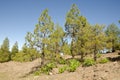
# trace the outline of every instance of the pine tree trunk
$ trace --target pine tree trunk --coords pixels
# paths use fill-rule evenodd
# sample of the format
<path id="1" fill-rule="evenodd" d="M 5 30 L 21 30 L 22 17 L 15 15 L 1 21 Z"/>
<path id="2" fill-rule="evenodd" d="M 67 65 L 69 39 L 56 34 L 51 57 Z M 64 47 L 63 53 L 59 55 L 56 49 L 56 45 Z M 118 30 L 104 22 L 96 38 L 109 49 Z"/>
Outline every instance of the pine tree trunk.
<path id="1" fill-rule="evenodd" d="M 73 39 L 72 37 L 71 48 L 71 52 L 72 58 L 74 58 L 73 47 Z"/>
<path id="2" fill-rule="evenodd" d="M 114 41 L 113 39 L 112 44 L 112 52 L 115 52 Z"/>
<path id="3" fill-rule="evenodd" d="M 81 57 L 80 61 L 84 62 L 83 61 L 83 57 L 84 59 L 83 53 L 81 53 Z"/>
<path id="4" fill-rule="evenodd" d="M 45 57 L 44 49 L 45 45 L 45 44 L 43 44 L 42 54 L 41 59 L 41 66 L 44 65 Z"/>
<path id="5" fill-rule="evenodd" d="M 95 44 L 94 53 L 94 61 L 98 60 L 97 59 L 97 54 L 96 56 L 97 52 L 96 46 Z"/>

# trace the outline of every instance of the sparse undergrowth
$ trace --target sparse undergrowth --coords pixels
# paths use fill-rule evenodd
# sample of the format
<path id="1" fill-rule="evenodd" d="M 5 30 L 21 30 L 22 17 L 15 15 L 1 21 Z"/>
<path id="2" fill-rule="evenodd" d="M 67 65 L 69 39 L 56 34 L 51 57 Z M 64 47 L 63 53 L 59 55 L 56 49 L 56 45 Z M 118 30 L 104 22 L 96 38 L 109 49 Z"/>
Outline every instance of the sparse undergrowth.
<path id="1" fill-rule="evenodd" d="M 56 63 L 54 62 L 50 62 L 41 67 L 38 71 L 34 72 L 35 75 L 40 75 L 41 73 L 48 74 L 50 73 L 53 68 L 57 67 Z"/>
<path id="2" fill-rule="evenodd" d="M 106 58 L 101 58 L 103 59 L 100 59 L 99 63 L 103 64 L 108 62 L 110 61 Z"/>
<path id="3" fill-rule="evenodd" d="M 91 66 L 95 64 L 95 62 L 92 58 L 88 58 L 84 60 L 83 65 L 84 66 Z"/>
<path id="4" fill-rule="evenodd" d="M 70 72 L 74 72 L 77 68 L 78 67 L 80 66 L 80 62 L 79 61 L 75 59 L 72 59 L 68 61 L 68 66 L 67 70 Z"/>
<path id="5" fill-rule="evenodd" d="M 65 65 L 59 68 L 59 73 L 62 73 L 67 70 L 67 65 Z"/>

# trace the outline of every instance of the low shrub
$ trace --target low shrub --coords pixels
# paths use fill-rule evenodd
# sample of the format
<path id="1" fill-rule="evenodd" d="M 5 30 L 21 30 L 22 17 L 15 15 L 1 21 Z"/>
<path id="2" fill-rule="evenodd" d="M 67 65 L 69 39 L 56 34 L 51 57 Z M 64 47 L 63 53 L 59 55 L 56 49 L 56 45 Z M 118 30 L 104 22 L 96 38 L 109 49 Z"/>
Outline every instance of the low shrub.
<path id="1" fill-rule="evenodd" d="M 70 72 L 74 72 L 76 69 L 76 68 L 80 66 L 80 62 L 79 61 L 75 59 L 72 59 L 68 61 L 68 66 L 67 70 Z"/>
<path id="2" fill-rule="evenodd" d="M 50 62 L 46 64 L 41 68 L 40 68 L 39 72 L 34 73 L 37 74 L 41 74 L 39 73 L 49 74 L 49 73 L 53 68 L 57 67 L 56 64 L 57 63 L 51 62 Z"/>
<path id="3" fill-rule="evenodd" d="M 106 58 L 102 58 L 104 59 L 100 59 L 99 63 L 103 64 L 108 62 L 110 61 Z"/>
<path id="4" fill-rule="evenodd" d="M 20 53 L 16 53 L 14 57 L 13 56 L 12 60 L 20 62 L 25 62 L 30 61 L 30 55 L 27 54 L 22 52 L 18 52 Z"/>
<path id="5" fill-rule="evenodd" d="M 63 73 L 67 68 L 67 66 L 64 66 L 59 68 L 59 73 Z"/>
<path id="6" fill-rule="evenodd" d="M 29 49 L 29 47 L 26 51 L 26 52 L 21 51 L 17 53 L 15 53 L 13 57 L 12 55 L 11 58 L 13 61 L 24 62 L 32 61 L 37 58 L 41 56 L 40 55 L 35 49 Z"/>
<path id="7" fill-rule="evenodd" d="M 62 58 L 61 57 L 58 61 L 59 64 L 65 64 L 66 62 L 66 60 Z"/>
<path id="8" fill-rule="evenodd" d="M 97 53 L 96 57 L 97 55 L 97 58 L 99 58 L 103 55 L 101 53 Z"/>
<path id="9" fill-rule="evenodd" d="M 10 60 L 10 52 L 7 52 L 0 50 L 0 62 L 3 63 L 1 62 L 6 62 Z"/>
<path id="10" fill-rule="evenodd" d="M 35 70 L 34 75 L 37 76 L 41 74 L 40 70 L 36 71 Z"/>
<path id="11" fill-rule="evenodd" d="M 88 58 L 84 60 L 83 65 L 84 66 L 91 66 L 95 64 L 95 61 L 93 59 L 89 58 Z"/>

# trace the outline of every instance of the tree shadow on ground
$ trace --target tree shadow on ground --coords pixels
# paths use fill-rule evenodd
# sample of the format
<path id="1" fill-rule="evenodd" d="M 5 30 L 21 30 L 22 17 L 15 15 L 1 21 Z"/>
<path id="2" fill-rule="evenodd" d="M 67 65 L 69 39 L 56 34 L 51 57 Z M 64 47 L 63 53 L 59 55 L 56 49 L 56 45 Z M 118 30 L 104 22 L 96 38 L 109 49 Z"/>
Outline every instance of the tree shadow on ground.
<path id="1" fill-rule="evenodd" d="M 115 62 L 116 61 L 120 61 L 120 56 L 116 56 L 118 57 L 114 57 L 110 58 L 112 57 L 107 57 L 110 61 Z"/>
<path id="2" fill-rule="evenodd" d="M 31 67 L 31 71 L 27 73 L 22 76 L 18 77 L 20 78 L 24 78 L 30 75 L 31 73 L 32 75 L 35 71 L 40 70 L 38 69 L 42 66 L 40 64 L 36 66 L 32 68 Z"/>

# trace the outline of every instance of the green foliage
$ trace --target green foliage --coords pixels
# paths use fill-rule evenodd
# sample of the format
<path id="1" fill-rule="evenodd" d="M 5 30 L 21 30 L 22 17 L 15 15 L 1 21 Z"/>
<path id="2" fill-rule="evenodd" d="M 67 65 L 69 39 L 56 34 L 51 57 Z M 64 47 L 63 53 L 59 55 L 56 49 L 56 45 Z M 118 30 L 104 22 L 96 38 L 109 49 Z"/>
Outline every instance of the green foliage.
<path id="1" fill-rule="evenodd" d="M 84 66 L 91 66 L 95 64 L 94 60 L 90 58 L 88 58 L 84 60 L 83 65 Z"/>
<path id="2" fill-rule="evenodd" d="M 7 51 L 0 50 L 0 62 L 6 62 L 10 60 L 10 52 L 5 52 Z"/>
<path id="3" fill-rule="evenodd" d="M 7 38 L 5 38 L 2 45 L 1 46 L 1 50 L 6 51 L 4 52 L 9 52 L 9 39 Z"/>
<path id="4" fill-rule="evenodd" d="M 30 49 L 28 47 L 26 52 L 21 51 L 15 54 L 16 55 L 12 58 L 14 61 L 25 62 L 32 61 L 37 58 L 40 57 L 39 53 L 34 49 Z"/>
<path id="5" fill-rule="evenodd" d="M 59 64 L 66 64 L 66 60 L 62 58 L 61 57 L 58 61 Z"/>
<path id="6" fill-rule="evenodd" d="M 30 55 L 27 54 L 23 52 L 18 52 L 20 53 L 16 53 L 14 57 L 12 59 L 15 61 L 23 62 L 32 61 L 30 59 Z"/>
<path id="7" fill-rule="evenodd" d="M 59 68 L 59 73 L 63 73 L 67 68 L 67 66 L 64 66 Z"/>
<path id="8" fill-rule="evenodd" d="M 76 68 L 80 66 L 80 62 L 79 61 L 75 59 L 72 59 L 68 61 L 68 66 L 67 70 L 70 72 L 74 72 L 76 69 Z"/>
<path id="9" fill-rule="evenodd" d="M 62 51 L 65 55 L 66 54 L 70 55 L 71 54 L 70 49 L 70 45 L 67 44 L 69 43 L 64 43 L 62 47 Z"/>
<path id="10" fill-rule="evenodd" d="M 48 45 L 51 43 L 50 40 L 50 36 L 51 34 L 54 30 L 54 24 L 51 19 L 51 18 L 48 13 L 48 9 L 45 9 L 41 14 L 39 18 L 38 24 L 36 24 L 35 28 L 33 33 L 29 32 L 27 33 L 26 38 L 26 44 L 28 47 L 33 49 L 34 48 L 40 51 L 38 52 L 41 52 L 41 60 L 42 58 L 41 64 L 45 64 L 44 63 L 45 56 L 47 59 L 46 55 L 50 54 L 48 53 L 45 52 L 50 52 L 50 48 L 52 48 Z M 52 57 L 50 55 L 48 56 Z"/>
<path id="11" fill-rule="evenodd" d="M 76 45 L 77 49 L 76 47 L 78 53 L 81 55 L 81 61 L 83 61 L 85 56 L 86 56 L 86 53 L 90 53 L 91 51 L 91 44 L 92 46 L 91 42 L 92 34 L 92 29 L 90 25 L 88 23 L 85 17 L 81 16 L 80 17 L 78 21 L 79 27 L 78 31 L 79 30 L 77 38 Z"/>
<path id="12" fill-rule="evenodd" d="M 115 50 L 116 43 L 117 45 L 119 42 L 120 29 L 116 26 L 118 25 L 112 24 L 108 26 L 105 32 L 108 38 L 107 43 L 111 44 L 109 43 L 113 44 L 109 47 L 112 48 L 112 52 L 116 51 Z"/>
<path id="13" fill-rule="evenodd" d="M 39 72 L 34 73 L 37 74 L 41 74 L 39 73 L 49 74 L 49 73 L 53 68 L 57 67 L 56 64 L 57 63 L 51 62 L 50 62 L 46 64 L 40 68 Z"/>
<path id="14" fill-rule="evenodd" d="M 71 43 L 70 49 L 72 57 L 73 57 L 77 54 L 74 53 L 76 53 L 74 49 L 75 49 L 74 42 L 75 44 L 76 35 L 77 37 L 78 27 L 80 26 L 77 25 L 77 21 L 80 14 L 80 12 L 78 8 L 74 3 L 71 8 L 67 14 L 66 16 L 65 29 L 67 36 L 69 36 L 71 39 L 72 40 Z"/>
<path id="15" fill-rule="evenodd" d="M 94 54 L 94 59 L 96 62 L 97 58 L 97 52 L 98 54 L 99 50 L 103 50 L 106 46 L 105 47 L 106 43 L 106 36 L 104 32 L 104 25 L 100 25 L 96 24 L 96 25 L 92 27 L 92 38 L 91 42 L 92 46 L 91 45 L 92 51 Z"/>
<path id="16" fill-rule="evenodd" d="M 35 70 L 34 75 L 37 76 L 41 74 L 40 70 L 36 71 Z"/>
<path id="17" fill-rule="evenodd" d="M 99 63 L 103 64 L 108 62 L 110 61 L 106 58 L 104 58 L 100 60 Z"/>
<path id="18" fill-rule="evenodd" d="M 103 55 L 100 53 L 98 53 L 96 54 L 97 58 L 99 58 Z"/>
<path id="19" fill-rule="evenodd" d="M 11 53 L 11 61 L 17 52 L 18 54 L 19 49 L 18 51 L 18 43 L 17 42 L 13 45 Z"/>
<path id="20" fill-rule="evenodd" d="M 0 62 L 5 62 L 10 60 L 10 56 L 9 45 L 9 39 L 7 38 L 5 38 L 2 45 L 1 44 L 0 55 Z"/>
<path id="21" fill-rule="evenodd" d="M 61 51 L 62 45 L 63 47 L 63 42 L 64 32 L 61 26 L 57 25 L 54 27 L 54 31 L 50 34 L 50 42 L 48 43 L 47 50 L 51 51 L 50 52 L 49 56 L 50 55 L 52 55 L 52 59 L 53 58 L 57 60 L 59 57 Z"/>

